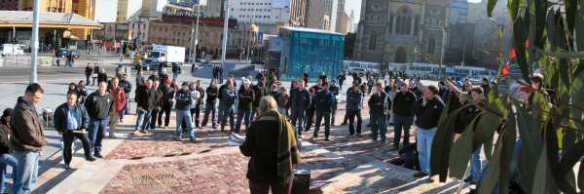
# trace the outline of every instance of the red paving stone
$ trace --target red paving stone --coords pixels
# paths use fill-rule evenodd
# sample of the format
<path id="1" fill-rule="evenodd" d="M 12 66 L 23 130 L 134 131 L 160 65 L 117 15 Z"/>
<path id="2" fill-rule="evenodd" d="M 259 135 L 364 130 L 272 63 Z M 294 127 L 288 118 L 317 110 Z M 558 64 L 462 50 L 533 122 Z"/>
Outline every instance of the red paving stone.
<path id="1" fill-rule="evenodd" d="M 181 142 L 175 140 L 176 136 L 174 131 L 156 131 L 148 135 L 132 135 L 120 145 L 111 152 L 104 158 L 108 159 L 138 159 L 146 157 L 156 157 L 180 154 L 189 154 L 203 152 L 217 148 L 228 146 L 226 140 L 226 133 L 222 133 L 216 130 L 208 129 L 198 129 L 197 134 L 197 139 L 196 143 L 190 143 L 187 138 Z"/>
<path id="2" fill-rule="evenodd" d="M 245 175 L 247 168 L 247 159 L 237 153 L 229 154 L 207 156 L 202 158 L 189 160 L 182 160 L 170 162 L 149 163 L 125 166 L 107 185 L 100 193 L 104 194 L 123 193 L 135 194 L 150 193 L 186 193 L 219 194 L 229 194 L 233 193 L 242 194 L 249 193 L 248 186 L 248 181 Z"/>

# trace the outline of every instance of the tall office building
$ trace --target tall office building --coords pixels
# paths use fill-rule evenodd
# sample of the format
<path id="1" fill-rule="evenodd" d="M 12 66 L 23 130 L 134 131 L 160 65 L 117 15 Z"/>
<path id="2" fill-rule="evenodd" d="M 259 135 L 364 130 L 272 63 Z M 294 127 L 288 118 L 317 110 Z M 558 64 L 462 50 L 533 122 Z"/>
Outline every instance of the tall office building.
<path id="1" fill-rule="evenodd" d="M 118 22 L 122 22 L 126 21 L 130 18 L 135 17 L 133 16 L 138 16 L 142 7 L 143 0 L 118 0 L 117 11 L 117 16 L 116 21 Z"/>
<path id="2" fill-rule="evenodd" d="M 449 22 L 450 24 L 467 23 L 467 19 L 469 15 L 469 5 L 468 0 L 451 0 L 451 6 Z"/>
<path id="3" fill-rule="evenodd" d="M 308 4 L 306 19 L 306 23 L 307 27 L 311 28 L 315 28 L 330 31 L 335 31 L 336 29 L 338 9 L 338 0 L 310 0 Z"/>

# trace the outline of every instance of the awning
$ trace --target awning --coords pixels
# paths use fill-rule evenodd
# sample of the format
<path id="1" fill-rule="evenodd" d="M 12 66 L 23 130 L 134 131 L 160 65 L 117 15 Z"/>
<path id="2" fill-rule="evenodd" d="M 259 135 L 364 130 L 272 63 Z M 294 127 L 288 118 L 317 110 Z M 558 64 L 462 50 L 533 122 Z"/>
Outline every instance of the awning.
<path id="1" fill-rule="evenodd" d="M 52 28 L 75 29 L 101 29 L 102 25 L 99 23 L 74 13 L 66 13 L 44 12 L 40 12 L 40 28 Z M 14 27 L 21 28 L 32 28 L 33 11 L 0 11 L 0 28 L 10 28 Z"/>

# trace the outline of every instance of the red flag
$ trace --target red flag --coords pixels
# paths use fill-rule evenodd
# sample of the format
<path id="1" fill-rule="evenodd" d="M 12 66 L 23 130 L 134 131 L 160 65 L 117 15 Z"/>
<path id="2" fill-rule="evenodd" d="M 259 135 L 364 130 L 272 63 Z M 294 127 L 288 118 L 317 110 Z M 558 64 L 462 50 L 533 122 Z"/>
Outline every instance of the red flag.
<path id="1" fill-rule="evenodd" d="M 529 49 L 531 46 L 531 44 L 528 38 L 525 42 L 524 48 L 525 47 L 527 49 Z"/>
<path id="2" fill-rule="evenodd" d="M 510 53 L 510 59 L 512 60 L 516 60 L 517 56 L 517 52 L 515 48 L 511 48 Z"/>
<path id="3" fill-rule="evenodd" d="M 509 64 L 509 62 L 506 62 L 501 69 L 501 72 L 500 72 L 502 76 L 506 76 L 510 74 L 511 70 L 511 68 Z"/>

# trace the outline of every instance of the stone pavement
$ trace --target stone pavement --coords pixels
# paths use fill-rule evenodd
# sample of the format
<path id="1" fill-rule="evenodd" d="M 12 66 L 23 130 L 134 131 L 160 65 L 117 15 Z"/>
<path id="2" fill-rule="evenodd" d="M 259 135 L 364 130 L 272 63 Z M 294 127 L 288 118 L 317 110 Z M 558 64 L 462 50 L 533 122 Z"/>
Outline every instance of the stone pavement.
<path id="1" fill-rule="evenodd" d="M 174 140 L 174 126 L 173 121 L 167 130 L 159 129 L 148 135 L 133 133 L 134 116 L 127 116 L 116 133 L 120 139 L 105 139 L 103 153 L 106 157 L 91 163 L 84 161 L 80 151 L 75 156 L 72 165 L 75 170 L 65 171 L 60 163 L 62 159 L 60 149 L 60 137 L 53 129 L 45 131 L 51 144 L 42 153 L 40 178 L 35 193 L 75 194 L 80 193 L 248 193 L 247 179 L 245 177 L 248 159 L 241 156 L 237 147 L 228 146 L 225 134 L 209 128 L 197 129 L 197 142 L 193 144 L 186 141 L 178 142 Z M 298 168 L 311 169 L 313 182 L 312 188 L 315 193 L 389 193 L 403 192 L 418 193 L 438 193 L 449 184 L 428 184 L 424 181 L 412 179 L 413 171 L 389 164 L 388 160 L 396 156 L 390 144 L 382 144 L 371 141 L 368 137 L 369 129 L 366 125 L 368 116 L 364 114 L 364 133 L 362 137 L 350 137 L 346 126 L 336 126 L 332 128 L 331 142 L 325 142 L 322 138 L 312 139 L 312 132 L 304 133 L 303 140 L 304 149 L 302 155 L 305 161 Z M 83 75 L 71 73 L 70 77 L 41 80 L 46 92 L 44 101 L 41 107 L 53 108 L 64 102 L 64 92 L 69 81 L 83 79 Z M 16 98 L 24 91 L 25 83 L 0 83 L 0 108 L 12 107 Z M 340 101 L 336 124 L 341 123 L 344 115 L 344 91 L 339 97 Z M 208 85 L 209 78 L 194 78 L 187 74 L 182 74 L 178 79 L 185 80 L 201 79 L 204 86 Z M 393 134 L 391 128 L 387 134 L 389 143 Z M 130 111 L 135 110 L 135 103 L 130 103 Z M 344 86 L 345 90 L 350 83 L 349 79 Z M 90 86 L 88 90 L 93 91 L 96 87 Z M 134 80 L 132 75 L 129 80 Z"/>

